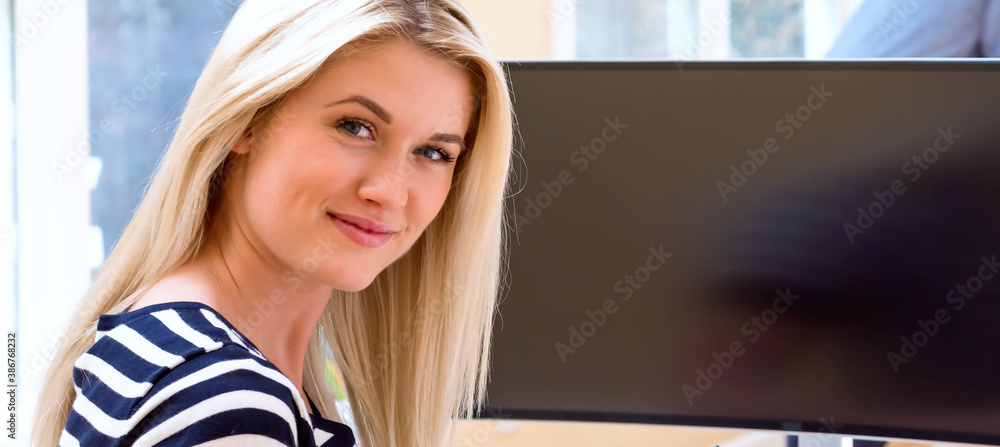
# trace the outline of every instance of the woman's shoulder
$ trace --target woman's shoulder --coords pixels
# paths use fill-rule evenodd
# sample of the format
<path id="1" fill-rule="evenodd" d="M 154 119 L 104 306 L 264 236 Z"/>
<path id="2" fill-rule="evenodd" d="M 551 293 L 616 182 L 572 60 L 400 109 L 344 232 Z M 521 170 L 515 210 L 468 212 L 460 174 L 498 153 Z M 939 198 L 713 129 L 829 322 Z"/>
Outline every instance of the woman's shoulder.
<path id="1" fill-rule="evenodd" d="M 219 313 L 205 304 L 196 302 L 171 302 L 150 305 L 130 312 L 101 315 L 98 320 L 94 344 L 74 363 L 74 384 L 81 389 L 89 388 L 127 398 L 141 399 L 155 387 L 162 387 L 174 380 L 184 379 L 183 383 L 210 379 L 212 375 L 224 374 L 228 370 L 254 370 L 261 376 L 283 375 L 262 354 L 254 345 Z"/>
<path id="2" fill-rule="evenodd" d="M 123 362 L 141 360 L 150 369 L 173 368 L 194 356 L 199 356 L 228 347 L 226 353 L 266 360 L 257 347 L 218 312 L 204 303 L 191 301 L 175 301 L 154 304 L 119 314 L 105 314 L 98 318 L 94 342 L 87 354 L 103 357 L 105 361 Z M 130 363 L 135 369 L 136 363 Z"/>
<path id="3" fill-rule="evenodd" d="M 150 305 L 134 311 L 99 317 L 95 343 L 74 363 L 73 380 L 77 394 L 66 428 L 67 435 L 82 443 L 108 445 L 126 444 L 123 439 L 159 442 L 169 440 L 165 445 L 192 445 L 216 439 L 220 436 L 262 436 L 274 440 L 297 441 L 312 434 L 303 418 L 307 413 L 292 383 L 222 316 L 205 304 L 193 302 L 174 302 Z"/>

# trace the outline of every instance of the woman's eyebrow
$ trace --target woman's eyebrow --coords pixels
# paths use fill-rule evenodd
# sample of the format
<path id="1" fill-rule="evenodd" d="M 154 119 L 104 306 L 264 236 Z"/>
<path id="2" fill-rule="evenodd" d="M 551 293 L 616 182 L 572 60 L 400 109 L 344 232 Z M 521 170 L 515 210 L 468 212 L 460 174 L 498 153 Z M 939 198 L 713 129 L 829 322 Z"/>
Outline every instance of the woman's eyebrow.
<path id="1" fill-rule="evenodd" d="M 333 106 L 349 102 L 355 102 L 364 106 L 370 110 L 383 121 L 388 124 L 392 124 L 392 117 L 387 111 L 370 98 L 362 95 L 355 95 L 346 99 L 328 104 L 327 107 Z"/>
<path id="2" fill-rule="evenodd" d="M 331 107 L 337 105 L 350 102 L 355 102 L 362 105 L 370 110 L 383 121 L 388 124 L 392 124 L 392 117 L 387 111 L 370 98 L 362 95 L 354 95 L 345 99 L 328 104 L 327 107 Z M 466 150 L 466 146 L 464 138 L 454 134 L 436 133 L 429 140 L 448 143 L 453 143 L 459 145 L 462 151 Z"/>
<path id="3" fill-rule="evenodd" d="M 452 143 L 459 145 L 461 151 L 466 151 L 466 146 L 464 138 L 457 136 L 459 135 L 451 134 L 438 133 L 433 135 L 430 139 L 430 141 L 434 141 Z"/>

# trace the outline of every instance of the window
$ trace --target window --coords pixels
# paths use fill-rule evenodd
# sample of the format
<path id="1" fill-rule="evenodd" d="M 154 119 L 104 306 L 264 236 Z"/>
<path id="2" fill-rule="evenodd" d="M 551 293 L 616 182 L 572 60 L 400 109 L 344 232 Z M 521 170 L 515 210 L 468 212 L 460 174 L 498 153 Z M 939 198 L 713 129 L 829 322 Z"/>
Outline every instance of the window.
<path id="1" fill-rule="evenodd" d="M 88 4 L 89 44 L 88 68 L 89 74 L 89 114 L 92 132 L 90 154 L 99 170 L 91 195 L 91 222 L 97 233 L 94 269 L 104 260 L 130 220 L 134 209 L 138 206 L 156 165 L 162 157 L 195 82 L 227 23 L 242 0 L 91 0 Z"/>
<path id="2" fill-rule="evenodd" d="M 681 60 L 747 58 L 818 58 L 823 56 L 861 1 L 855 0 L 552 0 L 553 57 L 561 59 L 677 59 Z"/>

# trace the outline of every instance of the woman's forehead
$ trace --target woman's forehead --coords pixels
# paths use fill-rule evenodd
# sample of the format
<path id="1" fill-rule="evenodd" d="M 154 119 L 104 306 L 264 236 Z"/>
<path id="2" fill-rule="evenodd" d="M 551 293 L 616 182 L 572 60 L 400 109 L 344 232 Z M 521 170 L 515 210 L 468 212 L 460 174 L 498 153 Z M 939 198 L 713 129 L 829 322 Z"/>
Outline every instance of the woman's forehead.
<path id="1" fill-rule="evenodd" d="M 467 122 L 476 101 L 474 95 L 479 89 L 475 88 L 474 77 L 470 71 L 456 64 L 411 43 L 383 45 L 363 54 L 331 58 L 314 78 L 292 93 L 299 100 L 305 100 L 317 106 L 327 106 L 352 102 L 364 105 L 366 101 L 374 103 L 388 115 L 393 117 L 416 108 L 412 113 L 427 115 L 454 116 Z M 361 97 L 364 101 L 349 101 Z"/>

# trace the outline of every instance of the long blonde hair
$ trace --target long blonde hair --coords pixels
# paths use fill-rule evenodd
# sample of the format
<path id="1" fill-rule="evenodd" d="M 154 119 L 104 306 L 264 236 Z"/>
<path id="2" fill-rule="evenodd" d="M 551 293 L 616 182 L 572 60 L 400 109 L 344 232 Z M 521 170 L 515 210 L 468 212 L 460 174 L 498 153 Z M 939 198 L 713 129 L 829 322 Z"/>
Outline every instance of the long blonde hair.
<path id="1" fill-rule="evenodd" d="M 202 244 L 220 180 L 224 182 L 225 168 L 233 143 L 280 102 L 287 93 L 313 76 L 335 52 L 358 51 L 392 38 L 406 38 L 468 70 L 476 83 L 476 110 L 469 130 L 473 143 L 457 164 L 452 188 L 438 215 L 406 254 L 379 274 L 368 288 L 355 292 L 334 291 L 309 343 L 305 360 L 303 386 L 326 418 L 341 421 L 323 370 L 329 358 L 341 372 L 361 446 L 441 446 L 447 439 L 453 418 L 468 418 L 483 408 L 493 321 L 502 279 L 506 275 L 504 208 L 512 149 L 512 109 L 504 69 L 487 47 L 480 29 L 457 0 L 247 0 L 237 11 L 194 88 L 175 135 L 137 211 L 84 296 L 46 374 L 35 417 L 32 443 L 43 446 L 56 446 L 75 397 L 71 374 L 75 360 L 93 344 L 97 319 L 101 314 L 122 312 L 155 280 L 196 258 Z"/>

